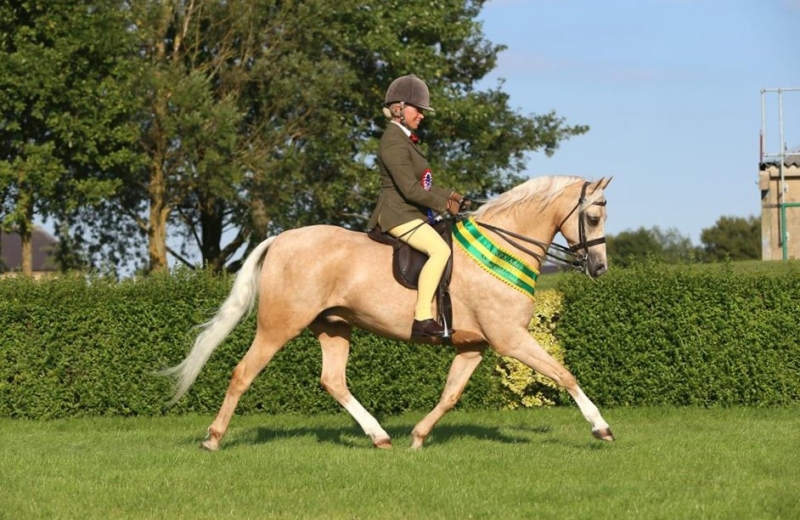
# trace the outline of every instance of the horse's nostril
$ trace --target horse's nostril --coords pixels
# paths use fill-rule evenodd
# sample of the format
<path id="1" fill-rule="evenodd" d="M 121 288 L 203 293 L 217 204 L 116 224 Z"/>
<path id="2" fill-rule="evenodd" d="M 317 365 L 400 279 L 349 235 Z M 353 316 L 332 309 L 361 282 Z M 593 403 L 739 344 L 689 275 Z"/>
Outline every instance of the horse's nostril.
<path id="1" fill-rule="evenodd" d="M 606 272 L 607 268 L 605 264 L 599 264 L 594 268 L 593 273 L 593 277 L 595 278 L 600 276 Z"/>

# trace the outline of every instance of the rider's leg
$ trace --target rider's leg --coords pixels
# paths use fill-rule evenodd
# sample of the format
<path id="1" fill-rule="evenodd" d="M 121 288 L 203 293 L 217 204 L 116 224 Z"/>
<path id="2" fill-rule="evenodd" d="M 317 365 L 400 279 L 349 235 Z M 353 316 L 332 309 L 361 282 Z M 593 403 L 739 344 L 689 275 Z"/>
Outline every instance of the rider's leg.
<path id="1" fill-rule="evenodd" d="M 429 257 L 421 271 L 418 284 L 417 304 L 415 310 L 415 319 L 419 321 L 433 319 L 431 305 L 435 292 L 450 256 L 450 249 L 443 239 L 431 226 L 419 219 L 409 222 L 388 230 L 390 234 L 409 244 L 413 248 L 423 252 Z"/>

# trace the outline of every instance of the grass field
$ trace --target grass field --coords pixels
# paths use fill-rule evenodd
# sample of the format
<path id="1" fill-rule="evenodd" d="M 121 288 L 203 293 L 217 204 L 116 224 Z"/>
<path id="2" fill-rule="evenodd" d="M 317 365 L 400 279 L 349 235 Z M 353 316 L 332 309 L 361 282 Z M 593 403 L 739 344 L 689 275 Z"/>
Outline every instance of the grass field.
<path id="1" fill-rule="evenodd" d="M 383 424 L 394 438 L 395 450 L 376 451 L 348 416 L 235 416 L 220 453 L 206 453 L 197 448 L 212 417 L 189 416 L 148 419 L 75 419 L 47 422 L 0 420 L 1 518 L 136 518 L 420 519 L 513 518 L 558 519 L 800 519 L 800 408 L 762 409 L 610 409 L 604 413 L 619 439 L 614 444 L 596 441 L 575 407 L 509 412 L 453 412 L 443 419 L 422 451 L 410 451 L 410 430 L 422 414 L 383 418 Z"/>

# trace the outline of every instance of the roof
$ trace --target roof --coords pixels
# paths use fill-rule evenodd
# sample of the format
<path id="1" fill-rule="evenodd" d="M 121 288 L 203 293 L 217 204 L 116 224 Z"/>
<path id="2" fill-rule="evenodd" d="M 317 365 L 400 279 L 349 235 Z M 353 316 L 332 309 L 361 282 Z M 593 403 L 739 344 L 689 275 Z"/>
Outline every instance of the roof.
<path id="1" fill-rule="evenodd" d="M 786 152 L 783 157 L 784 159 L 784 166 L 789 167 L 800 167 L 800 150 L 791 150 L 793 151 Z M 762 166 L 775 165 L 779 164 L 779 159 L 775 156 L 770 156 L 770 158 L 761 162 Z"/>
<path id="2" fill-rule="evenodd" d="M 53 252 L 58 241 L 43 229 L 36 225 L 32 234 L 32 246 L 33 250 L 32 259 L 32 270 L 36 272 L 57 271 L 57 265 L 53 257 Z M 0 231 L 0 272 L 21 270 L 22 264 L 21 241 L 20 235 L 16 233 L 6 233 Z"/>

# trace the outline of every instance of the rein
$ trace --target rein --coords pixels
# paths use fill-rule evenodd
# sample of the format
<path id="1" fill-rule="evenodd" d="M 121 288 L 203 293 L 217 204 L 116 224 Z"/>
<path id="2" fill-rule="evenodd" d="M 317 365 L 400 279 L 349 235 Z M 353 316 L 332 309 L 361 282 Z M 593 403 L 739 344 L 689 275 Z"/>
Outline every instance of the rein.
<path id="1" fill-rule="evenodd" d="M 580 198 L 576 206 L 566 216 L 558 227 L 558 231 L 577 209 L 579 213 L 579 242 L 572 246 L 568 247 L 553 243 L 549 244 L 482 222 L 476 222 L 481 226 L 494 232 L 511 245 L 535 258 L 541 263 L 547 258 L 559 265 L 581 271 L 586 269 L 589 248 L 606 242 L 606 236 L 588 241 L 586 237 L 585 225 L 583 217 L 585 210 L 579 209 L 585 201 L 586 188 L 591 183 L 585 182 L 582 188 Z M 508 237 L 515 238 L 526 243 L 535 245 L 543 249 L 544 255 L 534 252 Z M 592 203 L 593 205 L 606 206 L 606 201 Z M 551 252 L 552 248 L 556 252 Z"/>
<path id="2" fill-rule="evenodd" d="M 545 258 L 550 258 L 553 262 L 566 267 L 570 267 L 579 270 L 583 270 L 584 260 L 574 253 L 572 249 L 558 244 L 546 244 L 538 240 L 531 238 L 488 224 L 475 221 L 478 225 L 492 231 L 516 248 L 535 258 L 542 264 Z M 524 242 L 541 247 L 545 252 L 543 255 L 535 252 L 508 237 L 513 237 Z M 551 252 L 552 249 L 557 252 Z"/>

